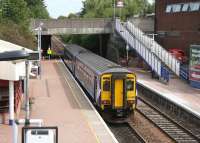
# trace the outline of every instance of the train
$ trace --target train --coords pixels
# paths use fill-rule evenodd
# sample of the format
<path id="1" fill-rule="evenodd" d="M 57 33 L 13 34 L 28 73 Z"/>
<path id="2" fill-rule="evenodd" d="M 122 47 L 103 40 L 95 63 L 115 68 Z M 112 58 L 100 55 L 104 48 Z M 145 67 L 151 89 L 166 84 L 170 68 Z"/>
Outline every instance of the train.
<path id="1" fill-rule="evenodd" d="M 136 103 L 136 74 L 123 67 L 104 58 L 93 53 L 92 52 L 77 45 L 69 44 L 70 45 L 65 45 L 64 52 L 63 60 L 66 65 L 73 75 L 78 81 L 85 90 L 87 91 L 88 95 L 96 107 L 102 112 L 109 113 L 113 116 L 122 117 L 126 117 L 135 111 Z"/>

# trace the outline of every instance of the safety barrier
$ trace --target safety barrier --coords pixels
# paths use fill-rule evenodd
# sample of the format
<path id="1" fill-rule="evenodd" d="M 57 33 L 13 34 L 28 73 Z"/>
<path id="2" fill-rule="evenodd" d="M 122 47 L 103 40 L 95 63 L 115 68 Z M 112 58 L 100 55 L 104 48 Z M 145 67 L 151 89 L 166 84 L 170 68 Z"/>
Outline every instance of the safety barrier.
<path id="1" fill-rule="evenodd" d="M 156 42 L 151 38 L 144 34 L 139 28 L 135 27 L 132 23 L 128 21 L 125 26 L 126 26 L 126 29 L 131 33 L 133 37 L 139 41 L 144 47 L 148 49 L 157 56 L 158 59 L 163 63 L 172 71 L 178 76 L 180 75 L 180 62 L 166 50 L 162 47 Z M 117 20 L 117 23 L 121 21 Z"/>
<path id="2" fill-rule="evenodd" d="M 189 81 L 189 71 L 188 67 L 184 66 L 180 66 L 180 78 L 184 80 Z"/>
<path id="3" fill-rule="evenodd" d="M 115 26 L 116 30 L 122 38 L 126 41 L 128 45 L 136 50 L 136 51 L 146 62 L 159 77 L 163 76 L 161 74 L 161 64 L 162 64 L 158 57 L 148 48 L 141 42 L 140 43 L 140 39 L 135 38 L 134 35 L 131 34 L 120 21 L 121 20 L 117 19 L 115 24 L 116 24 Z"/>

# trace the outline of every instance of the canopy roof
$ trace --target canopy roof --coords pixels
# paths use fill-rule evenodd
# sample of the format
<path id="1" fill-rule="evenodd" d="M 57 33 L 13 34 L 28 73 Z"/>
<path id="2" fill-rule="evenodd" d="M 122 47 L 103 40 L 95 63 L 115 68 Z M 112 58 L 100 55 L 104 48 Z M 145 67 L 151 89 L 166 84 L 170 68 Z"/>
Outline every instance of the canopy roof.
<path id="1" fill-rule="evenodd" d="M 3 80 L 11 80 L 16 81 L 25 76 L 25 61 L 23 60 L 19 60 L 17 61 L 0 61 L 0 79 Z M 0 40 L 0 53 L 12 51 L 24 50 L 29 53 L 33 51 L 31 50 L 26 48 L 12 43 L 6 41 Z"/>

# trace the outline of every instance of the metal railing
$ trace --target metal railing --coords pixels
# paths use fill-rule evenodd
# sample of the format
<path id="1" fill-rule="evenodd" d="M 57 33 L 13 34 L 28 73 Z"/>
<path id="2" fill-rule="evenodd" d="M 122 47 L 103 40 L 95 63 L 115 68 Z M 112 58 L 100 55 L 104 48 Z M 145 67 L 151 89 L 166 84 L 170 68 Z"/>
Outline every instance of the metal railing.
<path id="1" fill-rule="evenodd" d="M 128 21 L 125 26 L 126 26 L 127 30 L 131 33 L 133 37 L 137 39 L 139 42 L 143 44 L 143 46 L 150 50 L 150 52 L 154 53 L 164 64 L 178 76 L 180 75 L 180 62 L 166 50 L 155 41 L 151 38 L 144 34 L 139 28 L 135 27 L 132 23 Z"/>
<path id="2" fill-rule="evenodd" d="M 116 30 L 120 35 L 127 43 L 131 47 L 135 49 L 136 51 L 152 69 L 159 77 L 163 77 L 165 75 L 162 75 L 161 71 L 162 63 L 158 56 L 153 52 L 152 52 L 150 48 L 146 48 L 148 47 L 142 42 L 140 42 L 144 40 L 144 37 L 146 41 L 147 38 L 145 37 L 140 35 L 144 35 L 137 29 L 134 29 L 136 33 L 136 35 L 134 35 L 130 32 L 127 30 L 126 25 L 127 24 L 123 25 L 122 24 L 119 19 L 117 19 L 115 25 Z M 137 39 L 136 37 L 137 35 Z"/>

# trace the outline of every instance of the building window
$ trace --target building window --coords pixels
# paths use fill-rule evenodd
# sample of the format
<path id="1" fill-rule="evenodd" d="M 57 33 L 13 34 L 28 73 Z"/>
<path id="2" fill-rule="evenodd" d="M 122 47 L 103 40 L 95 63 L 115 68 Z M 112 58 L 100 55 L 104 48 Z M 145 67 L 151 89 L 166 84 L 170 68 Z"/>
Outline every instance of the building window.
<path id="1" fill-rule="evenodd" d="M 134 88 L 134 82 L 131 80 L 127 80 L 126 83 L 126 88 L 128 91 L 132 91 Z"/>
<path id="2" fill-rule="evenodd" d="M 200 2 L 191 2 L 189 3 L 185 3 L 171 4 L 166 6 L 166 8 L 165 12 L 168 13 L 184 12 L 187 12 L 200 11 Z"/>
<path id="3" fill-rule="evenodd" d="M 190 11 L 199 11 L 200 3 L 199 2 L 197 3 L 190 3 Z"/>
<path id="4" fill-rule="evenodd" d="M 173 12 L 180 12 L 181 10 L 181 4 L 177 4 L 173 5 L 173 9 L 172 7 Z"/>
<path id="5" fill-rule="evenodd" d="M 166 9 L 166 13 L 170 13 L 172 10 L 172 5 L 167 5 Z"/>
<path id="6" fill-rule="evenodd" d="M 190 4 L 187 3 L 183 4 L 182 11 L 183 12 L 184 12 L 188 11 L 189 5 Z"/>

